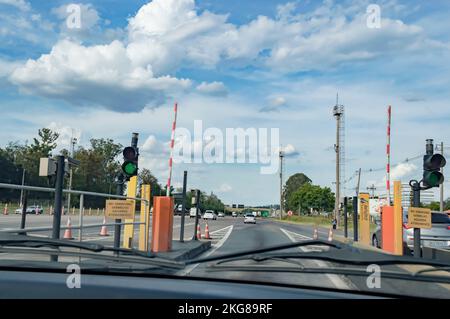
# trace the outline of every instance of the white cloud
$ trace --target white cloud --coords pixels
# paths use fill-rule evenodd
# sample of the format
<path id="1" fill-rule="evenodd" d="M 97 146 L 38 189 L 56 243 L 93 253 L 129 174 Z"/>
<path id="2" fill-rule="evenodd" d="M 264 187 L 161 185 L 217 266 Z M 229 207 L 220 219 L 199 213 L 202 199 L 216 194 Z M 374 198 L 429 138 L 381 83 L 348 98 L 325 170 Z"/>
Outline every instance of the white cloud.
<path id="1" fill-rule="evenodd" d="M 233 190 L 232 186 L 228 185 L 230 184 L 225 183 L 221 185 L 217 191 L 219 193 L 227 193 L 232 191 Z"/>
<path id="2" fill-rule="evenodd" d="M 287 145 L 282 147 L 283 152 L 286 157 L 291 157 L 298 156 L 299 154 L 299 153 L 295 147 L 291 144 L 287 144 Z"/>
<path id="3" fill-rule="evenodd" d="M 31 5 L 27 2 L 24 0 L 0 0 L 0 4 L 10 5 L 15 7 L 22 11 L 28 11 L 31 9 Z"/>
<path id="4" fill-rule="evenodd" d="M 166 95 L 188 88 L 191 84 L 189 80 L 179 79 L 168 76 L 154 77 L 151 68 L 134 67 L 127 55 L 126 49 L 121 42 L 115 41 L 108 45 L 99 45 L 88 47 L 66 40 L 62 40 L 55 45 L 49 54 L 43 55 L 37 60 L 28 60 L 25 65 L 16 69 L 12 74 L 10 78 L 13 83 L 19 86 L 24 93 L 33 94 L 54 98 L 62 99 L 72 103 L 87 105 L 100 105 L 115 111 L 124 112 L 140 111 L 146 105 L 154 106 L 163 102 Z"/>
<path id="5" fill-rule="evenodd" d="M 139 110 L 148 105 L 157 106 L 173 94 L 190 87 L 191 83 L 188 79 L 178 79 L 172 76 L 181 67 L 213 68 L 221 64 L 233 66 L 247 66 L 252 65 L 278 73 L 287 73 L 309 70 L 327 70 L 348 62 L 366 61 L 380 56 L 421 49 L 439 43 L 426 41 L 422 28 L 385 18 L 381 29 L 368 29 L 365 24 L 365 7 L 363 3 L 346 6 L 327 1 L 313 12 L 306 14 L 295 14 L 293 3 L 278 8 L 278 18 L 260 16 L 246 24 L 238 26 L 227 22 L 228 15 L 215 14 L 208 11 L 197 12 L 194 0 L 155 0 L 141 7 L 135 16 L 129 20 L 128 39 L 103 45 L 84 46 L 75 41 L 61 40 L 56 43 L 50 53 L 29 62 L 12 74 L 11 80 L 24 92 L 54 98 L 59 98 L 75 104 L 94 106 L 98 105 L 122 112 Z M 221 82 L 201 83 L 196 89 L 203 93 L 224 96 L 227 90 Z M 99 17 L 92 5 L 82 5 L 86 26 L 98 26 Z M 277 110 L 284 102 L 279 100 L 265 111 Z M 64 6 L 54 10 L 60 17 L 64 16 Z M 110 36 L 118 36 L 113 29 Z"/>
<path id="6" fill-rule="evenodd" d="M 52 122 L 46 127 L 53 131 L 58 133 L 59 137 L 56 143 L 57 143 L 58 147 L 58 151 L 64 148 L 70 151 L 72 148 L 72 138 L 76 138 L 77 140 L 77 144 L 81 142 L 81 138 L 82 134 L 81 130 L 73 128 L 69 126 L 61 124 L 61 123 Z"/>
<path id="7" fill-rule="evenodd" d="M 161 142 L 157 140 L 157 139 L 154 135 L 150 135 L 146 140 L 143 145 L 142 147 L 142 151 L 143 151 L 150 154 L 151 155 L 160 157 L 161 156 L 166 156 L 168 153 L 168 146 Z"/>
<path id="8" fill-rule="evenodd" d="M 209 95 L 216 96 L 226 96 L 228 93 L 227 89 L 223 83 L 215 81 L 216 82 L 209 83 L 203 82 L 199 85 L 196 88 L 198 92 Z"/>
<path id="9" fill-rule="evenodd" d="M 391 175 L 391 179 L 392 181 L 397 180 L 402 180 L 402 178 L 409 177 L 414 173 L 417 171 L 417 166 L 411 163 L 402 163 L 392 168 Z"/>

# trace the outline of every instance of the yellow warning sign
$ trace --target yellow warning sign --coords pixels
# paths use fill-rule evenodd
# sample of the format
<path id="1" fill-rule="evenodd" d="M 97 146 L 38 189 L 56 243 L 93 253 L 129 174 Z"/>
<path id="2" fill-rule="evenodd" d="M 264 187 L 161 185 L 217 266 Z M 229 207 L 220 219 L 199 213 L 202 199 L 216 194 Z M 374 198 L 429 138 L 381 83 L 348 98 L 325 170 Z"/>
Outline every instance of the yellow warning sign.
<path id="1" fill-rule="evenodd" d="M 362 192 L 359 196 L 359 208 L 360 216 L 359 220 L 360 230 L 360 242 L 367 245 L 370 245 L 371 241 L 370 236 L 370 223 L 369 200 L 369 194 L 363 193 Z"/>
<path id="2" fill-rule="evenodd" d="M 134 218 L 134 201 L 120 200 L 107 200 L 106 203 L 106 209 L 105 216 L 112 219 L 130 219 Z"/>
<path id="3" fill-rule="evenodd" d="M 410 207 L 408 211 L 408 226 L 412 228 L 421 228 L 430 229 L 432 228 L 431 215 L 431 210 L 426 208 L 422 208 Z"/>

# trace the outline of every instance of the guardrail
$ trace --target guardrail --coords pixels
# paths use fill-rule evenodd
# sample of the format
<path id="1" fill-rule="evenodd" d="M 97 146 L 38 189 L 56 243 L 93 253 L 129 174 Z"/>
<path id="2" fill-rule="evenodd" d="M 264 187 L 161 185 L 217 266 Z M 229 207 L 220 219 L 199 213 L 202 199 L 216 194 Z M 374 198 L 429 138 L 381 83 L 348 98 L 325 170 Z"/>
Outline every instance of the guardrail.
<path id="1" fill-rule="evenodd" d="M 125 225 L 145 225 L 147 226 L 145 222 L 118 222 L 106 224 L 97 224 L 83 225 L 84 207 L 84 196 L 103 197 L 101 198 L 116 199 L 131 200 L 144 202 L 146 206 L 150 205 L 150 201 L 143 198 L 131 197 L 120 195 L 100 193 L 85 191 L 63 189 L 63 193 L 76 195 L 80 195 L 79 220 L 79 226 L 71 226 L 71 229 L 79 229 L 79 241 L 81 242 L 83 238 L 83 229 L 100 227 L 105 226 L 116 226 L 116 231 L 114 235 L 114 246 L 120 245 L 120 226 Z M 0 233 L 28 233 L 39 232 L 52 231 L 54 227 L 42 227 L 26 228 L 26 214 L 22 214 L 21 225 L 19 229 L 0 229 Z M 37 192 L 56 193 L 55 189 L 51 188 L 40 187 L 20 185 L 0 183 L 0 188 L 18 190 Z M 60 226 L 59 230 L 65 230 L 69 227 Z"/>

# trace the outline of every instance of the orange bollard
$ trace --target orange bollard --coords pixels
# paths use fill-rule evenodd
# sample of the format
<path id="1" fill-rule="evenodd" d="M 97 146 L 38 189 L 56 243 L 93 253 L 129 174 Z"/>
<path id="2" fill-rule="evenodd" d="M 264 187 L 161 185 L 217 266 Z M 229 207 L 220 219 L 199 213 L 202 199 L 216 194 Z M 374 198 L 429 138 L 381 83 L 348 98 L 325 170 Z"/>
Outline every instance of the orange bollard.
<path id="1" fill-rule="evenodd" d="M 202 239 L 201 230 L 200 223 L 197 227 L 197 239 L 200 240 Z"/>
<path id="2" fill-rule="evenodd" d="M 328 239 L 329 242 L 332 242 L 333 240 L 333 230 L 330 228 Z"/>
<path id="3" fill-rule="evenodd" d="M 314 230 L 313 238 L 314 240 L 318 240 L 319 238 L 318 230 L 316 227 Z"/>
<path id="4" fill-rule="evenodd" d="M 153 202 L 153 212 L 151 250 L 153 252 L 167 252 L 172 249 L 173 227 L 173 213 L 174 201 L 173 197 L 155 196 Z"/>
<path id="5" fill-rule="evenodd" d="M 206 223 L 205 230 L 205 234 L 204 238 L 209 240 L 213 238 L 210 237 L 209 231 L 209 228 L 208 223 Z"/>
<path id="6" fill-rule="evenodd" d="M 102 229 L 101 227 L 101 231 L 99 235 L 102 236 L 109 236 L 106 224 L 106 217 L 104 217 Z"/>
<path id="7" fill-rule="evenodd" d="M 70 216 L 68 219 L 67 225 L 67 229 L 65 231 L 64 235 L 64 239 L 72 240 L 74 239 L 72 235 L 71 222 Z"/>

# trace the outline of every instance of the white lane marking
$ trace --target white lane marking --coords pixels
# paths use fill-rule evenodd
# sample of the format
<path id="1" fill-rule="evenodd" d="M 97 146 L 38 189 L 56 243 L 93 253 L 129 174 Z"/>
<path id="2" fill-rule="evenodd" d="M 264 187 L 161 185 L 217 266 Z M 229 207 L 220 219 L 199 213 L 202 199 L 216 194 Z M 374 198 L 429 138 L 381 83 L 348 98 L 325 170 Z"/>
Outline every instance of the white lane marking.
<path id="1" fill-rule="evenodd" d="M 350 289 L 349 285 L 339 276 L 334 274 L 326 274 L 326 275 L 336 288 L 341 289 Z M 311 240 L 312 238 L 293 232 L 280 228 L 281 231 L 293 242 L 297 242 L 293 235 L 300 237 L 301 237 L 307 240 Z M 327 263 L 321 260 L 310 260 L 313 262 L 317 264 L 317 266 L 326 268 L 327 267 L 328 267 Z M 304 247 L 299 247 L 302 251 L 306 252 L 310 251 Z"/>
<path id="2" fill-rule="evenodd" d="M 213 248 L 209 251 L 202 257 L 207 257 L 211 255 L 215 252 L 221 247 L 222 247 L 232 233 L 234 227 L 235 226 L 231 225 L 224 228 L 215 231 L 212 233 L 217 233 L 226 229 L 227 229 L 227 231 L 225 235 L 221 238 L 221 240 L 212 246 Z M 194 269 L 200 265 L 201 264 L 194 264 L 196 265 L 191 265 L 189 266 L 177 273 L 177 275 L 181 276 L 185 276 L 191 273 Z"/>

